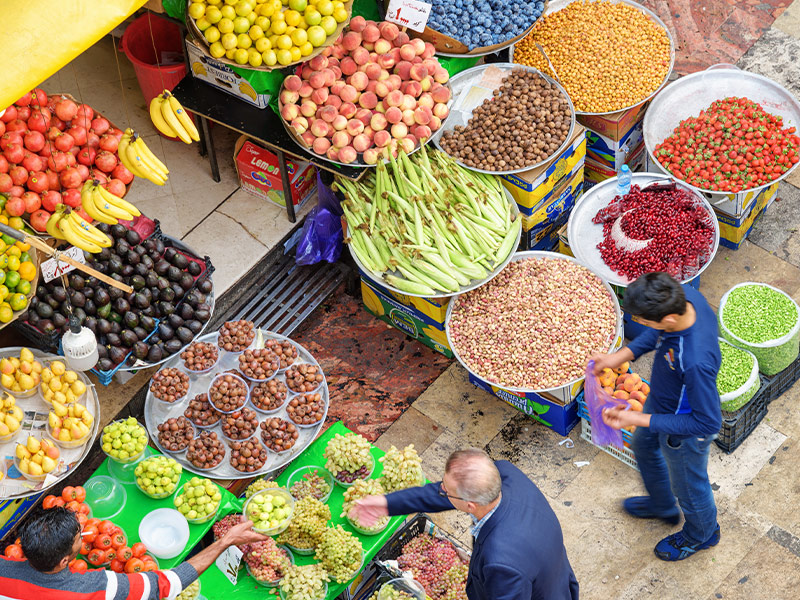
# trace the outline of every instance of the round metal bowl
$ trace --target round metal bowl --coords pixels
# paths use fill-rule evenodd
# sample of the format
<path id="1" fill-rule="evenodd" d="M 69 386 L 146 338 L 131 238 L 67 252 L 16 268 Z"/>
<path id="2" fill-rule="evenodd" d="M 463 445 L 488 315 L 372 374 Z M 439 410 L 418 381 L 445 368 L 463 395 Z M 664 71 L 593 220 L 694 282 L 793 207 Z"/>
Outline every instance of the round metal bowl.
<path id="1" fill-rule="evenodd" d="M 599 210 L 607 206 L 616 195 L 616 178 L 612 178 L 593 187 L 578 200 L 569 217 L 567 232 L 571 250 L 578 261 L 585 265 L 611 285 L 625 287 L 632 282 L 609 268 L 603 260 L 596 246 L 603 240 L 603 225 L 591 222 Z M 670 181 L 674 181 L 678 187 L 690 193 L 707 212 L 714 227 L 714 241 L 710 258 L 701 267 L 695 277 L 700 276 L 712 261 L 718 249 L 720 236 L 718 222 L 712 207 L 705 198 L 689 185 L 671 178 L 666 179 Z M 657 174 L 647 173 L 633 173 L 631 180 L 632 185 L 643 187 L 658 181 L 665 181 L 665 177 Z"/>
<path id="2" fill-rule="evenodd" d="M 491 98 L 491 92 L 499 87 L 499 81 L 492 87 L 478 85 L 488 69 L 498 69 L 503 73 L 509 73 L 515 69 L 522 69 L 537 73 L 559 90 L 568 103 L 571 114 L 570 128 L 563 142 L 558 149 L 545 159 L 519 168 L 507 170 L 485 170 L 467 166 L 458 159 L 453 157 L 456 163 L 465 168 L 473 171 L 492 175 L 515 174 L 535 168 L 546 163 L 562 153 L 569 146 L 575 128 L 576 116 L 574 106 L 567 92 L 560 83 L 546 74 L 532 67 L 511 63 L 493 63 L 481 65 L 464 70 L 451 78 L 450 83 L 453 98 L 461 99 L 464 91 L 470 88 L 487 90 L 483 98 Z M 452 130 L 458 125 L 466 125 L 472 115 L 474 108 L 462 111 L 457 109 L 457 102 L 452 100 L 450 113 L 440 129 L 431 137 L 438 150 L 447 154 L 440 144 L 441 137 L 447 132 Z M 476 106 L 483 102 L 482 97 Z"/>
<path id="3" fill-rule="evenodd" d="M 700 72 L 685 76 L 667 86 L 650 104 L 644 118 L 644 139 L 647 151 L 652 161 L 661 172 L 668 173 L 654 156 L 656 146 L 667 138 L 684 119 L 697 116 L 714 102 L 731 96 L 746 97 L 762 106 L 770 113 L 783 118 L 784 127 L 800 127 L 800 102 L 787 90 L 777 83 L 763 76 L 741 70 L 732 65 L 717 65 Z M 798 167 L 799 162 L 781 176 L 766 184 L 742 190 L 738 193 L 760 190 L 784 179 Z M 685 184 L 705 194 L 707 198 L 717 198 L 730 193 L 699 188 Z"/>
<path id="4" fill-rule="evenodd" d="M 451 336 L 450 325 L 453 308 L 457 305 L 460 297 L 456 297 L 448 305 L 445 322 L 445 331 L 448 343 L 457 361 L 473 376 L 489 385 L 514 393 L 536 393 L 551 392 L 564 387 L 571 387 L 582 381 L 585 377 L 580 377 L 555 387 L 543 389 L 512 387 L 500 383 L 488 381 L 471 369 L 458 352 Z M 533 258 L 543 258 L 569 261 L 580 265 L 599 277 L 596 273 L 582 262 L 572 257 L 554 252 L 538 251 L 525 251 L 514 254 L 511 262 L 515 262 Z M 609 283 L 601 279 L 603 286 L 611 298 L 616 320 L 614 332 L 608 341 L 608 348 L 609 352 L 615 347 L 622 334 L 622 315 L 618 299 Z M 521 327 L 525 325 L 521 323 Z"/>
<path id="5" fill-rule="evenodd" d="M 450 293 L 443 292 L 434 296 L 438 298 L 443 298 L 455 296 L 475 289 L 485 284 L 499 274 L 503 269 L 512 259 L 514 255 L 513 250 L 519 246 L 522 233 L 522 228 L 520 227 L 515 244 L 513 245 L 512 250 L 504 260 L 494 266 L 491 272 L 484 278 L 480 280 L 472 280 L 469 285 L 461 288 L 458 291 Z M 364 265 L 353 250 L 352 246 L 348 245 L 350 253 L 359 270 L 375 283 L 384 288 L 401 295 L 413 297 L 430 297 L 418 294 L 414 294 L 391 286 L 384 280 L 380 273 L 373 272 Z M 516 220 L 522 218 L 519 212 L 519 208 L 510 192 L 504 186 L 503 189 L 510 204 L 511 210 Z M 403 276 L 397 271 L 387 271 L 398 276 Z"/>
<path id="6" fill-rule="evenodd" d="M 665 30 L 670 43 L 670 61 L 669 68 L 663 80 L 657 89 L 645 98 L 631 105 L 608 112 L 585 112 L 577 111 L 577 115 L 606 115 L 628 110 L 636 107 L 648 101 L 661 91 L 668 82 L 673 70 L 675 62 L 675 42 L 670 30 L 657 14 L 644 6 L 631 0 L 603 0 L 608 2 L 626 4 L 635 8 L 642 12 L 663 29 Z M 543 13 L 542 18 L 565 8 L 575 0 L 551 0 Z"/>

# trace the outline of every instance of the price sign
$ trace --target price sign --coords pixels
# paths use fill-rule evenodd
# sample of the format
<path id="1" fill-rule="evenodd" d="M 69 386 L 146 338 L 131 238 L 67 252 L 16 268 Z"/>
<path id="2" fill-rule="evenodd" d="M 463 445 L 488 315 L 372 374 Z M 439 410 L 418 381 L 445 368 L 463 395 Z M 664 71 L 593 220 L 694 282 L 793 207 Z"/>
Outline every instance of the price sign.
<path id="1" fill-rule="evenodd" d="M 54 258 L 46 261 L 41 264 L 42 277 L 46 283 L 58 277 L 75 269 L 77 267 L 62 261 L 58 261 Z M 79 248 L 73 246 L 61 253 L 69 256 L 80 263 L 85 264 L 84 252 Z"/>
<path id="2" fill-rule="evenodd" d="M 237 582 L 240 563 L 243 556 L 242 552 L 236 545 L 228 547 L 216 560 L 215 564 L 231 582 L 235 586 Z"/>
<path id="3" fill-rule="evenodd" d="M 386 20 L 394 23 L 402 27 L 406 27 L 417 32 L 423 32 L 430 14 L 431 8 L 431 4 L 417 0 L 390 0 L 386 13 Z"/>

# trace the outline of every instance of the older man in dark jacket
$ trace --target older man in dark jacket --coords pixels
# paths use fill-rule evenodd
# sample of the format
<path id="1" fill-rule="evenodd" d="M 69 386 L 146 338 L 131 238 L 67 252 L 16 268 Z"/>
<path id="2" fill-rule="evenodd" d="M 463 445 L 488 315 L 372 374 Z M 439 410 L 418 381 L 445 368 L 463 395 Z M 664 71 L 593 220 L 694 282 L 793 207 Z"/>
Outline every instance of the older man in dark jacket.
<path id="1" fill-rule="evenodd" d="M 456 509 L 470 514 L 473 521 L 473 548 L 466 588 L 468 600 L 578 600 L 578 584 L 567 557 L 559 521 L 544 496 L 522 471 L 507 461 L 493 462 L 483 450 L 469 449 L 453 453 L 448 459 L 442 481 L 400 491 L 383 496 L 371 496 L 360 500 L 352 510 L 352 514 L 367 526 L 382 516 L 405 514 L 422 511 L 437 512 Z"/>

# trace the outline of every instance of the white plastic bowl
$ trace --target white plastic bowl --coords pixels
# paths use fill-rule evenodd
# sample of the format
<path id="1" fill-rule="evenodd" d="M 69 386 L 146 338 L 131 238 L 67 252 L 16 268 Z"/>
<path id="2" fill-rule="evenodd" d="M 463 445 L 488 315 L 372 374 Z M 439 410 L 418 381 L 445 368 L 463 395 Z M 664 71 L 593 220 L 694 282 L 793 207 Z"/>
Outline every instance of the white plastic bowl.
<path id="1" fill-rule="evenodd" d="M 187 520 L 179 511 L 169 508 L 161 508 L 151 512 L 142 519 L 139 526 L 139 537 L 153 555 L 161 559 L 170 559 L 175 557 L 183 551 L 189 539 L 190 534 Z"/>

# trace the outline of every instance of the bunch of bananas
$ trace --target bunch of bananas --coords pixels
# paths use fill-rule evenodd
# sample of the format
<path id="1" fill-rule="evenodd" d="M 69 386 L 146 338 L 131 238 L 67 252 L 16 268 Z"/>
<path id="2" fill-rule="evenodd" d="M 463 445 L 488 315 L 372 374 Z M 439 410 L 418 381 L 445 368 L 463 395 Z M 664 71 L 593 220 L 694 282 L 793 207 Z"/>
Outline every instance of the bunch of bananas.
<path id="1" fill-rule="evenodd" d="M 82 208 L 95 221 L 113 225 L 117 224 L 119 220 L 129 221 L 142 214 L 135 206 L 110 192 L 100 185 L 97 180 L 88 179 L 84 184 L 81 191 Z"/>
<path id="2" fill-rule="evenodd" d="M 189 145 L 193 141 L 199 141 L 199 134 L 191 118 L 179 102 L 168 90 L 164 90 L 161 94 L 152 99 L 150 105 L 150 113 L 151 119 L 156 128 L 164 135 L 168 137 L 177 137 Z"/>
<path id="3" fill-rule="evenodd" d="M 56 210 L 48 220 L 46 227 L 48 234 L 57 239 L 65 240 L 74 246 L 91 253 L 98 253 L 104 248 L 112 246 L 112 241 L 108 236 L 85 220 L 75 210 L 70 210 L 64 205 L 57 205 Z"/>
<path id="4" fill-rule="evenodd" d="M 139 135 L 129 127 L 124 133 L 117 150 L 120 159 L 127 169 L 137 176 L 145 178 L 158 185 L 165 185 L 168 175 L 168 171 L 166 167 L 150 150 Z"/>

